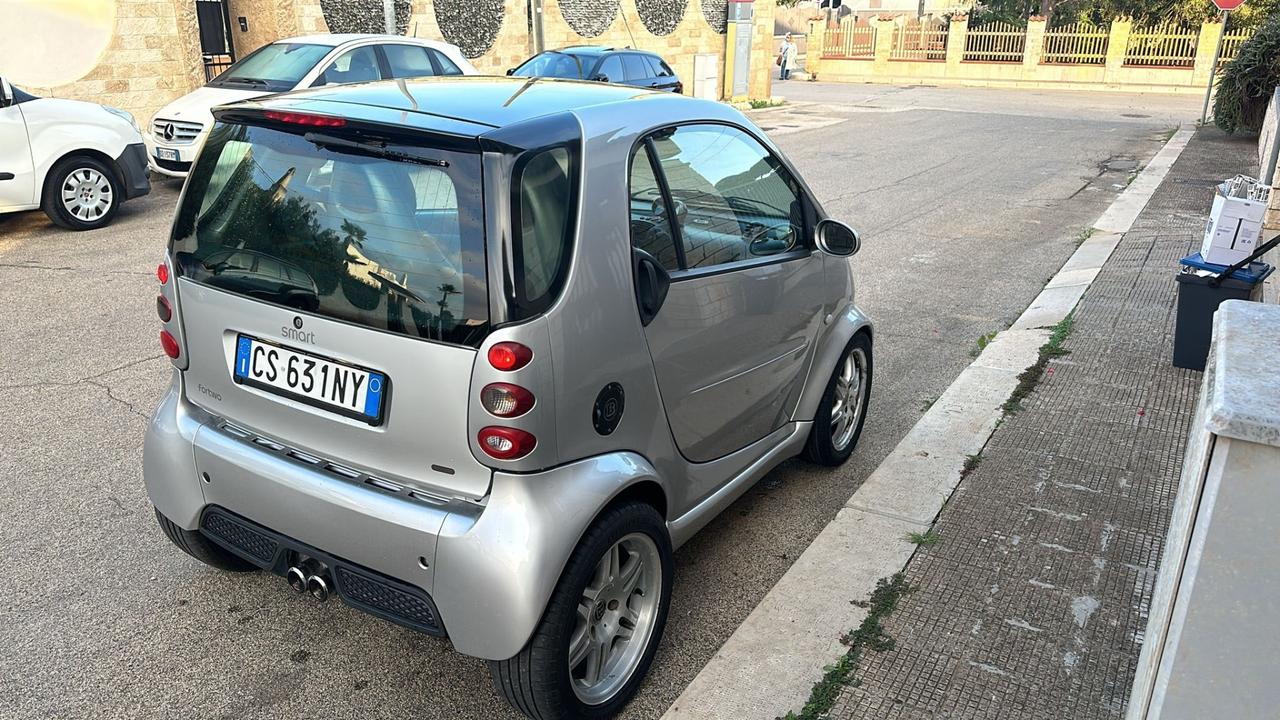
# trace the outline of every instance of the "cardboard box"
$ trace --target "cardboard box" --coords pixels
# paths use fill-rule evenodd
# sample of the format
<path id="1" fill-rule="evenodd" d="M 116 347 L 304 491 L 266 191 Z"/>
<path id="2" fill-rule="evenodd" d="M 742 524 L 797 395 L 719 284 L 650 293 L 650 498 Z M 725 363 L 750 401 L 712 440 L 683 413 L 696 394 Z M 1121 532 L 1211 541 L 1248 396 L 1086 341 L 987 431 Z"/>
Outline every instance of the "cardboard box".
<path id="1" fill-rule="evenodd" d="M 1247 258 L 1254 252 L 1259 243 L 1262 229 L 1262 223 L 1267 207 L 1267 202 L 1225 196 L 1219 188 L 1214 198 L 1201 249 L 1201 256 L 1206 262 L 1224 265 L 1231 265 Z"/>

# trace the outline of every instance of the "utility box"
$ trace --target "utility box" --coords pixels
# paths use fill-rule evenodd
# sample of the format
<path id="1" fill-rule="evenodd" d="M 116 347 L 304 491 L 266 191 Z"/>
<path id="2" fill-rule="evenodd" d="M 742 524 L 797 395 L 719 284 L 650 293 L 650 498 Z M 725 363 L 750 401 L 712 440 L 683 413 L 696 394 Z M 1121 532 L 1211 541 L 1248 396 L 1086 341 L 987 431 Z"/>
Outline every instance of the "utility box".
<path id="1" fill-rule="evenodd" d="M 693 97 L 716 101 L 720 99 L 719 86 L 719 56 L 714 53 L 701 53 L 694 56 Z"/>
<path id="2" fill-rule="evenodd" d="M 1280 506 L 1280 388 L 1275 367 L 1280 354 L 1280 306 L 1232 300 L 1223 303 L 1215 316 L 1213 342 L 1185 454 L 1181 478 L 1156 580 L 1154 592 L 1126 720 L 1182 720 L 1275 718 L 1280 701 L 1276 667 L 1280 667 L 1280 555 L 1274 543 L 1277 510 Z"/>
<path id="3" fill-rule="evenodd" d="M 730 98 L 745 98 L 749 93 L 750 64 L 754 17 L 754 0 L 731 0 L 727 3 L 726 72 L 726 95 Z"/>

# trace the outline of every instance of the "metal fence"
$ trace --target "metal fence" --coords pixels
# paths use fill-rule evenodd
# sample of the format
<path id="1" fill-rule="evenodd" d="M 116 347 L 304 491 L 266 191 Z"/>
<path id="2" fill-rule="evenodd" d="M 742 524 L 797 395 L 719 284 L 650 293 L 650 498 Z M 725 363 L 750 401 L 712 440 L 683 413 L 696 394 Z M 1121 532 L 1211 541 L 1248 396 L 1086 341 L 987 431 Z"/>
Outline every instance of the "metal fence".
<path id="1" fill-rule="evenodd" d="M 1192 68 L 1195 63 L 1199 37 L 1198 29 L 1172 24 L 1165 24 L 1151 27 L 1133 28 L 1129 36 L 1124 59 L 1124 65 L 1140 67 L 1163 67 Z"/>
<path id="2" fill-rule="evenodd" d="M 232 57 L 227 54 L 216 55 L 212 54 L 206 54 L 202 56 L 206 82 L 210 81 L 230 67 L 233 63 Z"/>
<path id="3" fill-rule="evenodd" d="M 890 59 L 905 60 L 945 61 L 948 32 L 948 24 L 943 21 L 924 20 L 911 20 L 901 25 L 895 26 L 890 54 Z"/>
<path id="4" fill-rule="evenodd" d="M 1083 22 L 1078 22 L 1046 30 L 1041 61 L 1048 64 L 1105 65 L 1110 31 L 1109 26 L 1095 25 Z"/>
<path id="5" fill-rule="evenodd" d="M 869 59 L 874 58 L 876 27 L 866 22 L 858 22 L 856 18 L 851 17 L 841 20 L 838 29 L 828 30 L 823 39 L 822 58 L 831 58 L 856 59 L 861 58 Z"/>
<path id="6" fill-rule="evenodd" d="M 994 21 L 978 25 L 970 24 L 967 30 L 963 60 L 967 61 L 1020 63 L 1023 59 L 1026 43 L 1027 27 L 1006 22 Z"/>

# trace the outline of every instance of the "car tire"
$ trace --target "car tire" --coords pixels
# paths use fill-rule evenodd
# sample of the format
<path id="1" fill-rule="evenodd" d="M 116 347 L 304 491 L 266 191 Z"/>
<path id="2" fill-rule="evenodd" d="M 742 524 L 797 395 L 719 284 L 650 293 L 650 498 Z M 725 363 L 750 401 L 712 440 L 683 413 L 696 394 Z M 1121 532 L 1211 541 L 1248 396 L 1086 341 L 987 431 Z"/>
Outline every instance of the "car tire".
<path id="1" fill-rule="evenodd" d="M 43 189 L 42 209 L 54 223 L 64 228 L 76 231 L 90 230 L 104 227 L 112 221 L 124 199 L 123 190 L 116 169 L 106 162 L 94 157 L 80 155 L 66 158 L 58 162 L 50 171 Z"/>
<path id="2" fill-rule="evenodd" d="M 857 333 L 851 340 L 834 368 L 817 410 L 803 455 L 808 461 L 825 466 L 838 466 L 846 461 L 856 446 L 861 434 L 870 397 L 872 377 L 872 343 L 867 333 Z M 851 405 L 857 414 L 852 417 L 835 417 L 842 411 L 846 413 Z M 850 370 L 858 382 L 856 388 L 851 385 Z"/>
<path id="3" fill-rule="evenodd" d="M 497 690 L 515 709 L 536 720 L 605 718 L 615 716 L 635 694 L 648 671 L 661 638 L 668 611 L 672 580 L 672 548 L 663 518 L 652 506 L 635 501 L 608 508 L 589 528 L 571 556 L 541 620 L 525 648 L 511 659 L 489 662 L 490 673 Z M 591 681 L 592 665 L 596 665 L 594 685 Z M 616 631 L 628 630 L 625 641 Z"/>
<path id="4" fill-rule="evenodd" d="M 258 570 L 256 566 L 215 544 L 199 532 L 185 530 L 164 516 L 159 510 L 155 509 L 156 518 L 165 535 L 181 550 L 202 563 L 221 570 L 236 572 L 246 572 Z"/>

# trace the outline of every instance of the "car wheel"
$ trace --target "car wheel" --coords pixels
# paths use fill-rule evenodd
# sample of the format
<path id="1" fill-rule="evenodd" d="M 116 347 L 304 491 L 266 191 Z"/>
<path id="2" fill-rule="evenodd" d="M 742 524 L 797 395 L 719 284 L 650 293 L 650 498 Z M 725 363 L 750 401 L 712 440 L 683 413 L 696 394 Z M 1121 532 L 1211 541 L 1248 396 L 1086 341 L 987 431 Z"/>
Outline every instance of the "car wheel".
<path id="1" fill-rule="evenodd" d="M 43 193 L 42 208 L 54 223 L 65 228 L 78 231 L 95 229 L 106 226 L 114 217 L 123 198 L 120 185 L 115 172 L 108 164 L 96 158 L 85 156 L 78 156 L 63 159 L 50 171 Z"/>
<path id="2" fill-rule="evenodd" d="M 629 503 L 609 509 L 591 526 L 572 555 L 539 624 L 524 650 L 510 659 L 488 663 L 495 687 L 514 708 L 535 719 L 568 718 L 579 719 L 613 717 L 634 696 L 652 661 L 664 629 L 669 604 L 672 578 L 672 549 L 662 516 L 652 507 L 642 503 Z"/>
<path id="3" fill-rule="evenodd" d="M 845 462 L 858 442 L 863 426 L 870 396 L 872 377 L 872 345 L 868 334 L 858 332 L 849 343 L 836 366 L 818 407 L 804 452 L 806 459 L 820 465 L 837 466 Z"/>
<path id="4" fill-rule="evenodd" d="M 158 522 L 165 535 L 182 551 L 203 563 L 218 569 L 235 572 L 245 572 L 257 570 L 257 567 L 212 542 L 199 532 L 186 530 L 175 524 L 156 509 L 155 514 Z"/>

